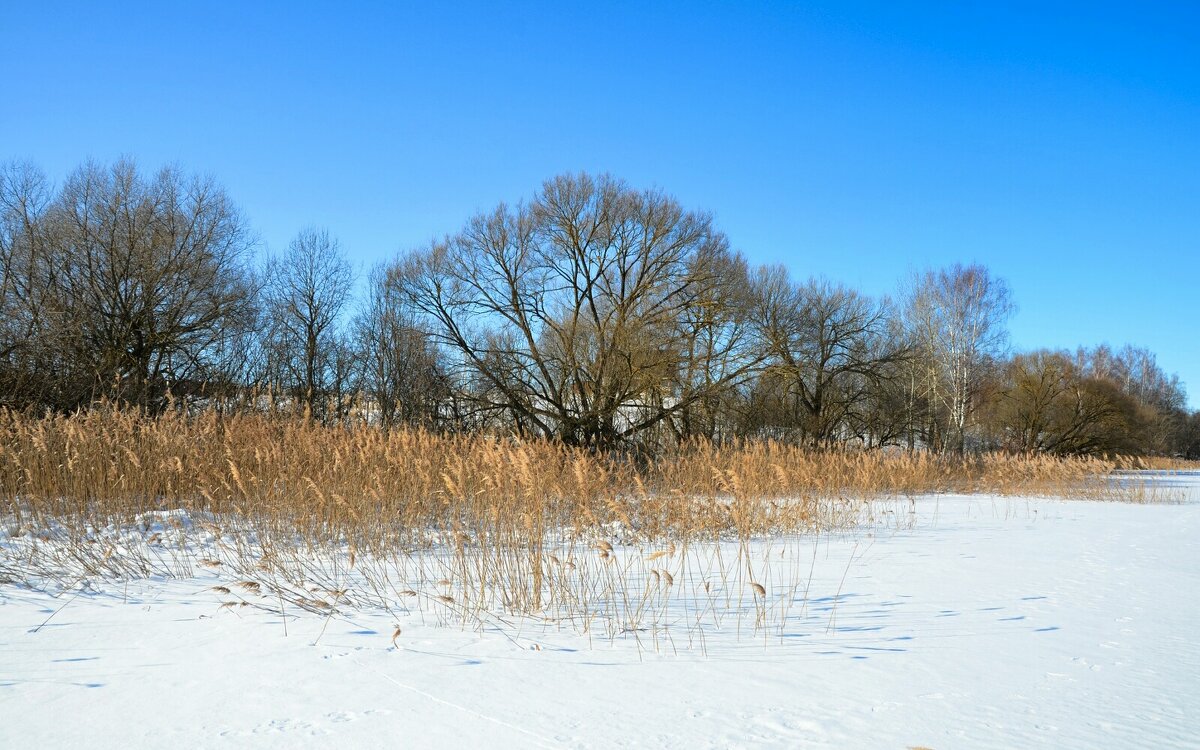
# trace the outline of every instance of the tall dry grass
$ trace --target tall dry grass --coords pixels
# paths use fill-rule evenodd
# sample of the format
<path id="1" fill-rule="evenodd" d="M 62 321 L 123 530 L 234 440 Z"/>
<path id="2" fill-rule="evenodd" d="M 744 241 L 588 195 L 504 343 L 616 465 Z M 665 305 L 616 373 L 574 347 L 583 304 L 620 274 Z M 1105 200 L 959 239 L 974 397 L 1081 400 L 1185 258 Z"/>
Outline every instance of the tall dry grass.
<path id="1" fill-rule="evenodd" d="M 1113 458 L 1112 460 L 1116 469 L 1126 471 L 1200 471 L 1200 460 L 1195 460 L 1175 457 L 1153 456 L 1129 456 L 1121 455 Z"/>
<path id="2" fill-rule="evenodd" d="M 308 539 L 348 538 L 365 547 L 407 544 L 429 529 L 467 525 L 482 529 L 515 526 L 533 530 L 598 527 L 619 522 L 629 532 L 651 540 L 687 533 L 790 532 L 843 521 L 829 503 L 853 507 L 865 500 L 939 492 L 1074 496 L 1092 493 L 1086 480 L 1110 472 L 1114 464 L 1096 459 L 988 454 L 963 458 L 899 452 L 817 452 L 782 443 L 749 442 L 727 447 L 701 441 L 688 444 L 646 466 L 549 442 L 431 434 L 420 430 L 342 429 L 294 419 L 218 415 L 146 417 L 133 411 L 95 410 L 75 415 L 36 418 L 0 411 L 0 495 L 19 521 L 80 516 L 118 519 L 169 506 L 218 514 L 237 513 L 284 522 Z"/>
<path id="3" fill-rule="evenodd" d="M 695 441 L 645 465 L 548 442 L 433 434 L 418 430 L 347 429 L 257 415 L 146 416 L 136 412 L 97 408 L 83 414 L 38 418 L 0 411 L 0 501 L 8 536 L 0 576 L 25 577 L 191 575 L 200 567 L 221 568 L 241 587 L 222 586 L 220 591 L 285 600 L 310 611 L 331 612 L 347 604 L 427 607 L 445 617 L 477 622 L 506 613 L 531 614 L 588 631 L 599 621 L 609 636 L 657 623 L 686 582 L 696 618 L 720 623 L 729 612 L 752 611 L 755 628 L 787 616 L 790 602 L 769 605 L 762 560 L 753 560 L 748 541 L 818 534 L 872 520 L 881 502 L 940 492 L 1101 497 L 1133 493 L 1098 480 L 1114 467 L 1101 460 L 998 455 L 949 457 L 899 452 L 818 452 L 769 441 L 727 446 Z M 736 559 L 724 559 L 714 540 L 736 541 Z M 776 583 L 796 592 L 798 566 Z"/>

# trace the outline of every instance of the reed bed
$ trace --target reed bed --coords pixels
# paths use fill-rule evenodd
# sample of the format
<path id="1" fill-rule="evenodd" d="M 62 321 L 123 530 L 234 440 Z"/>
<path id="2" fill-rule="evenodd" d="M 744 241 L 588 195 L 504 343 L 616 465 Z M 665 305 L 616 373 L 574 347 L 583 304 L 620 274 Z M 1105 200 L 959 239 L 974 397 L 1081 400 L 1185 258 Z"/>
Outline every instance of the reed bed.
<path id="1" fill-rule="evenodd" d="M 146 415 L 131 411 L 96 409 L 84 413 L 40 418 L 0 411 L 0 578 L 68 588 L 98 578 L 219 574 L 220 606 L 296 607 L 328 616 L 350 606 L 375 606 L 484 627 L 517 615 L 612 638 L 627 633 L 661 648 L 681 622 L 690 646 L 709 628 L 735 623 L 757 633 L 783 631 L 804 582 L 804 544 L 865 524 L 904 524 L 913 497 L 935 492 L 1154 500 L 1144 487 L 1104 481 L 1114 464 L 1101 460 L 991 454 L 958 458 L 901 452 L 819 452 L 774 442 L 689 443 L 646 464 L 545 441 L 324 426 L 310 421 L 253 415 Z"/>
<path id="2" fill-rule="evenodd" d="M 1126 471 L 1172 471 L 1195 472 L 1200 471 L 1200 460 L 1187 459 L 1176 457 L 1152 456 L 1127 456 L 1123 455 L 1114 457 L 1113 462 L 1116 469 Z"/>

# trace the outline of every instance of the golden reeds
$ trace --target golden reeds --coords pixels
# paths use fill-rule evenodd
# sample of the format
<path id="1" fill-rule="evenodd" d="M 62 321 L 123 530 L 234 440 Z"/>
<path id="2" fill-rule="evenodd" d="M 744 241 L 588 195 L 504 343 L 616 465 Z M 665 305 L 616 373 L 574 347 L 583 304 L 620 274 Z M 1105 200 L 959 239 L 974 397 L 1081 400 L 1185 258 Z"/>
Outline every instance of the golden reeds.
<path id="1" fill-rule="evenodd" d="M 352 539 L 363 550 L 415 542 L 414 531 L 448 530 L 459 540 L 488 538 L 503 531 L 532 540 L 550 529 L 617 526 L 648 540 L 695 534 L 799 532 L 842 523 L 864 500 L 938 492 L 1074 496 L 1086 492 L 1086 481 L 1114 467 L 1100 460 L 990 454 L 960 458 L 901 452 L 817 452 L 775 442 L 749 442 L 731 446 L 691 442 L 645 466 L 547 442 L 433 434 L 418 430 L 346 429 L 258 416 L 168 415 L 153 419 L 134 412 L 97 409 L 83 414 L 35 419 L 9 412 L 0 413 L 0 494 L 15 516 L 128 518 L 165 507 L 249 515 L 287 523 L 311 541 Z"/>
<path id="2" fill-rule="evenodd" d="M 96 409 L 82 414 L 38 418 L 0 410 L 0 514 L 11 538 L 48 533 L 64 552 L 51 559 L 47 543 L 3 567 L 8 578 L 22 567 L 68 565 L 86 576 L 189 575 L 198 565 L 229 582 L 212 590 L 227 595 L 231 585 L 321 614 L 365 601 L 388 607 L 434 607 L 459 619 L 481 621 L 499 609 L 570 621 L 585 630 L 596 616 L 608 622 L 610 632 L 638 632 L 638 623 L 661 616 L 681 574 L 719 618 L 718 591 L 732 591 L 729 578 L 753 575 L 746 540 L 816 533 L 868 520 L 873 503 L 941 492 L 1153 500 L 1146 490 L 1106 481 L 1113 464 L 1100 460 L 990 454 L 962 457 L 886 451 L 815 451 L 770 441 L 728 445 L 692 441 L 646 464 L 544 441 L 323 426 L 311 421 L 263 416 L 173 413 L 154 418 L 132 411 Z M 724 539 L 741 541 L 737 562 L 702 552 L 699 544 Z M 765 622 L 770 598 L 763 583 L 749 578 L 758 624 Z M 137 529 L 145 546 L 135 554 L 129 545 L 114 545 L 108 529 Z M 771 588 L 795 591 L 795 582 Z"/>

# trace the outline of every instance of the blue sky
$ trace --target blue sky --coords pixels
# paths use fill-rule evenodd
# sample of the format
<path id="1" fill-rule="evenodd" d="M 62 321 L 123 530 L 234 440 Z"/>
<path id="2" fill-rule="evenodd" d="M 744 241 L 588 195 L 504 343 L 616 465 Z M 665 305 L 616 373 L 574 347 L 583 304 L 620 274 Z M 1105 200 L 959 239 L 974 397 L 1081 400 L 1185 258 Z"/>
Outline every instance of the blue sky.
<path id="1" fill-rule="evenodd" d="M 281 249 L 302 225 L 327 225 L 362 268 L 459 227 L 475 211 L 527 196 L 548 176 L 573 170 L 608 171 L 640 186 L 661 186 L 689 207 L 707 209 L 752 262 L 785 263 L 799 276 L 820 275 L 878 294 L 890 293 L 911 268 L 979 260 L 1010 282 L 1020 309 L 1010 325 L 1016 347 L 1138 342 L 1158 352 L 1160 364 L 1189 382 L 1191 406 L 1200 408 L 1200 338 L 1196 330 L 1200 273 L 1200 3 L 640 3 L 571 8 L 564 3 L 279 3 L 40 3 L 0 0 L 0 159 L 29 158 L 58 180 L 82 160 L 132 155 L 148 170 L 169 162 L 214 175 L 239 203 L 268 249 Z"/>

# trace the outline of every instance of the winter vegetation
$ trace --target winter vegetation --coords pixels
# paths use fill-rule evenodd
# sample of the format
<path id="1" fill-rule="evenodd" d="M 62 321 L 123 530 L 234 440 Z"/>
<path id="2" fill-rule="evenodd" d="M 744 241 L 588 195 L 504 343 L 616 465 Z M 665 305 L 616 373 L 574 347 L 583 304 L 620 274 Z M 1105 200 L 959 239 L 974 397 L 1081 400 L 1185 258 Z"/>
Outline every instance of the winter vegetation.
<path id="1" fill-rule="evenodd" d="M 477 215 L 457 234 L 411 251 L 372 271 L 357 301 L 354 270 L 327 229 L 303 228 L 283 254 L 259 260 L 248 224 L 215 182 L 166 168 L 150 178 L 123 162 L 82 165 L 57 189 L 31 165 L 11 164 L 1 172 L 0 487 L 5 504 L 4 577 L 32 585 L 100 577 L 190 576 L 204 561 L 227 566 L 278 600 L 320 613 L 354 602 L 383 607 L 413 595 L 478 628 L 495 616 L 535 616 L 587 633 L 655 632 L 679 575 L 711 599 L 694 625 L 757 601 L 753 630 L 785 629 L 787 610 L 767 612 L 766 577 L 746 551 L 759 539 L 801 539 L 885 520 L 902 528 L 914 497 L 948 492 L 1152 501 L 1172 498 L 1138 479 L 1115 479 L 1114 470 L 1184 465 L 1195 455 L 1197 415 L 1186 413 L 1184 388 L 1143 349 L 1009 352 L 1005 324 L 1015 305 L 1005 283 L 977 264 L 914 273 L 892 298 L 877 299 L 824 279 L 796 281 L 782 267 L 751 268 L 705 213 L 686 210 L 664 192 L 634 189 L 611 176 L 565 175 L 547 181 L 530 200 Z M 147 529 L 166 518 L 185 524 L 168 534 Z M 733 558 L 712 554 L 726 540 L 738 541 Z M 800 586 L 799 567 L 771 588 Z M 333 595 L 312 597 L 314 579 Z"/>
<path id="2" fill-rule="evenodd" d="M 0 485 L 8 510 L 0 572 L 8 582 L 64 586 L 80 578 L 189 577 L 204 564 L 237 571 L 249 588 L 316 613 L 365 604 L 387 610 L 411 596 L 438 606 L 459 623 L 482 628 L 492 617 L 533 616 L 584 633 L 656 633 L 674 585 L 709 597 L 694 626 L 758 603 L 752 631 L 783 630 L 791 597 L 768 609 L 766 584 L 795 591 L 804 581 L 797 567 L 772 572 L 770 554 L 756 560 L 749 552 L 757 540 L 773 539 L 780 549 L 809 537 L 871 525 L 905 528 L 914 497 L 935 493 L 985 493 L 1001 496 L 1049 495 L 1140 502 L 1169 502 L 1175 497 L 1141 481 L 1114 482 L 1108 473 L 1114 466 L 1098 459 L 981 454 L 968 457 L 920 452 L 822 451 L 776 442 L 744 442 L 726 446 L 699 439 L 642 463 L 545 440 L 514 442 L 473 435 L 440 435 L 413 429 L 340 428 L 288 418 L 208 412 L 194 419 L 172 410 L 157 418 L 98 408 L 71 416 L 32 418 L 6 413 L 0 446 Z M 722 541 L 736 541 L 736 555 L 725 560 L 718 550 Z"/>
<path id="3" fill-rule="evenodd" d="M 1013 290 L 978 263 L 914 272 L 891 298 L 874 298 L 827 279 L 795 279 L 783 268 L 752 268 L 706 213 L 687 209 L 662 191 L 636 189 L 613 177 L 581 174 L 551 178 L 530 199 L 476 215 L 458 232 L 371 270 L 364 284 L 328 229 L 303 228 L 284 253 L 260 259 L 249 224 L 217 183 L 170 168 L 146 176 L 130 160 L 108 165 L 87 162 L 56 187 L 32 165 L 9 163 L 0 174 L 0 406 L 28 413 L 70 413 L 103 400 L 161 414 L 168 410 L 290 414 L 330 425 L 417 426 L 434 431 L 549 438 L 568 445 L 655 455 L 693 440 L 770 439 L 808 447 L 972 453 L 988 451 L 1061 455 L 1200 457 L 1200 417 L 1187 411 L 1183 384 L 1157 366 L 1153 353 L 1135 346 L 1013 352 L 1007 345 L 1006 322 L 1014 308 Z"/>
<path id="4" fill-rule="evenodd" d="M 1125 605 L 1114 579 L 1140 597 L 1170 584 L 1158 564 L 1187 569 L 1200 451 L 1200 413 L 1188 413 L 1184 386 L 1138 346 L 1012 351 L 1005 326 L 1016 305 L 1008 285 L 979 263 L 916 271 L 881 299 L 826 279 L 796 279 L 781 267 L 752 267 L 706 214 L 606 175 L 562 174 L 526 200 L 471 217 L 460 232 L 404 253 L 360 278 L 330 230 L 304 227 L 282 254 L 261 258 L 250 226 L 217 183 L 170 168 L 148 176 L 126 161 L 83 165 L 57 187 L 30 164 L 7 164 L 0 176 L 0 634 L 23 655 L 0 689 L 36 683 L 35 637 L 108 617 L 117 603 L 162 608 L 150 650 L 173 639 L 170 623 L 238 620 L 268 657 L 280 671 L 314 667 L 262 638 L 267 629 L 341 657 L 369 648 L 354 665 L 438 707 L 434 734 L 472 718 L 434 746 L 472 737 L 507 746 L 570 746 L 629 741 L 612 727 L 585 726 L 581 733 L 496 718 L 502 696 L 473 708 L 392 677 L 378 659 L 403 654 L 429 669 L 429 644 L 478 651 L 486 659 L 553 650 L 548 686 L 565 695 L 573 689 L 557 670 L 580 671 L 579 649 L 605 649 L 623 666 L 663 659 L 758 659 L 901 653 L 936 629 L 929 618 L 968 615 L 989 648 L 1037 650 L 1056 622 L 1012 633 L 984 628 L 1065 614 L 1037 601 L 1060 596 L 1088 637 L 1070 647 L 1091 655 L 1089 607 Z M 1101 585 L 1074 587 L 1095 563 L 1064 517 L 1095 534 L 1124 523 L 1130 560 Z M 766 736 L 843 747 L 876 735 L 870 723 L 839 724 L 828 709 L 819 722 L 790 714 Z M 916 557 L 959 555 L 974 544 L 988 560 L 975 580 L 923 567 Z M 1148 728 L 1162 747 L 1187 736 L 1186 692 L 1171 692 L 1164 722 Z M 961 599 L 893 623 L 909 596 L 889 565 L 919 575 L 922 607 L 951 592 Z M 955 727 L 894 723 L 884 733 L 897 743 L 963 739 Z M 1133 684 L 1149 692 L 1154 668 L 1185 686 L 1196 655 L 1184 647 L 1183 661 L 1149 660 Z M 0 739 L 80 742 L 66 729 L 5 722 Z M 281 747 L 342 720 L 327 712 L 314 725 L 270 724 Z M 1175 523 L 1179 545 L 1156 549 L 1147 517 Z M 1026 582 L 1062 575 L 1063 584 L 1018 591 L 1000 585 L 1015 566 Z M 789 702 L 821 705 L 820 690 L 788 684 Z M 1009 522 L 1025 530 L 1012 549 L 988 536 Z M 745 735 L 717 733 L 679 746 L 740 744 Z M 1083 707 L 1059 701 L 1042 708 L 1054 722 Z M 872 690 L 839 681 L 823 673 L 841 699 Z M 194 716 L 186 721 L 224 737 L 231 729 Z M 1023 684 L 1001 678 L 1009 711 Z M 959 717 L 980 709 L 966 699 L 946 709 Z M 1090 729 L 1069 735 L 1087 745 L 1106 738 Z M 370 745 L 389 735 L 385 727 L 354 740 Z M 105 735 L 144 743 L 123 727 Z M 1166 618 L 1172 628 L 1196 608 Z"/>
<path id="5" fill-rule="evenodd" d="M 1005 747 L 1013 743 L 1100 747 L 1187 747 L 1193 734 L 1197 651 L 1188 626 L 1197 615 L 1194 560 L 1200 491 L 1195 472 L 1125 473 L 1094 457 L 814 449 L 777 442 L 692 442 L 645 463 L 556 442 L 328 425 L 284 416 L 168 412 L 160 416 L 98 408 L 65 417 L 5 416 L 0 481 L 9 513 L 0 532 L 0 690 L 6 691 L 0 737 L 7 744 L 142 746 L 160 742 L 164 725 L 189 744 L 247 747 L 374 746 L 402 734 L 416 747 L 449 747 L 472 741 L 494 747 L 771 746 Z M 162 701 L 157 721 L 128 721 L 117 707 Z M 49 704 L 70 712 L 71 721 L 45 721 Z"/>

